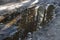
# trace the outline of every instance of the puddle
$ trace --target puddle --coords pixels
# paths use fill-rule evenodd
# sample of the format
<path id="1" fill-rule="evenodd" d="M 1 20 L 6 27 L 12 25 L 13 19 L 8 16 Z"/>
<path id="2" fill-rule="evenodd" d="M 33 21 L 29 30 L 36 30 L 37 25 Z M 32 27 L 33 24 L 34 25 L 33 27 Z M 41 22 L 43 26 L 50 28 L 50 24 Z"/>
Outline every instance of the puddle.
<path id="1" fill-rule="evenodd" d="M 43 7 L 43 6 L 36 6 L 36 7 L 35 6 L 31 8 L 28 8 L 20 13 L 17 12 L 15 14 L 13 13 L 11 15 L 8 16 L 6 15 L 7 17 L 1 23 L 8 25 L 7 28 L 9 28 L 10 26 L 15 25 L 15 26 L 18 26 L 18 29 L 17 30 L 19 31 L 14 34 L 14 35 L 12 35 L 12 37 L 8 37 L 3 40 L 19 40 L 19 38 L 21 38 L 21 40 L 25 40 L 26 37 L 27 37 L 28 34 L 30 32 L 32 35 L 34 31 L 36 31 L 37 27 L 40 27 L 41 26 L 43 28 L 44 25 L 46 25 L 48 22 L 52 20 L 53 17 L 53 9 L 54 9 L 54 5 L 47 5 L 46 7 Z M 22 33 L 20 34 L 20 32 Z M 46 7 L 48 7 L 46 8 Z M 16 16 L 18 16 L 16 17 Z M 14 19 L 14 20 L 13 20 Z M 13 21 L 12 20 L 13 20 Z M 8 21 L 8 22 L 7 22 Z"/>

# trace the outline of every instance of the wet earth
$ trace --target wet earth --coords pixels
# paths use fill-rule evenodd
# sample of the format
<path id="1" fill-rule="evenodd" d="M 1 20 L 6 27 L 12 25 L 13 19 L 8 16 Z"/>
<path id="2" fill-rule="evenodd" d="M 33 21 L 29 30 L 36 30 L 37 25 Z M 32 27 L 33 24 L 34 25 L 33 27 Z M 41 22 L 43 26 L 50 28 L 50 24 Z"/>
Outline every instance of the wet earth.
<path id="1" fill-rule="evenodd" d="M 56 0 L 53 1 L 55 2 L 51 2 L 54 0 L 51 0 L 50 2 L 56 5 L 55 14 L 55 15 L 54 19 L 50 22 L 49 23 L 49 24 L 44 27 L 46 28 L 41 29 L 38 31 L 34 32 L 33 36 L 33 40 L 60 40 L 60 11 L 59 0 L 54 1 Z M 48 1 L 48 3 L 49 3 L 49 2 Z"/>
<path id="2" fill-rule="evenodd" d="M 46 3 L 47 4 L 49 3 L 49 4 L 54 4 L 56 6 L 56 9 L 55 9 L 55 14 L 54 14 L 55 16 L 54 16 L 53 20 L 50 21 L 45 27 L 45 28 L 39 29 L 38 31 L 33 32 L 33 34 L 30 35 L 30 37 L 28 37 L 26 40 L 60 40 L 60 0 L 40 0 L 41 4 L 43 4 Z M 5 33 L 4 34 L 10 33 L 7 35 L 8 36 L 12 31 L 16 32 L 17 31 L 17 29 L 15 29 L 16 27 L 13 27 L 13 30 L 11 29 L 12 27 L 11 27 L 10 30 L 7 29 L 7 31 L 6 32 L 4 31 Z M 2 37 L 3 38 L 4 35 L 2 35 L 2 33 L 0 33 L 1 35 L 0 37 Z M 8 31 L 10 31 L 8 32 Z M 11 31 L 11 32 L 10 32 Z M 12 35 L 12 34 L 11 34 Z M 32 36 L 32 37 L 31 37 Z"/>

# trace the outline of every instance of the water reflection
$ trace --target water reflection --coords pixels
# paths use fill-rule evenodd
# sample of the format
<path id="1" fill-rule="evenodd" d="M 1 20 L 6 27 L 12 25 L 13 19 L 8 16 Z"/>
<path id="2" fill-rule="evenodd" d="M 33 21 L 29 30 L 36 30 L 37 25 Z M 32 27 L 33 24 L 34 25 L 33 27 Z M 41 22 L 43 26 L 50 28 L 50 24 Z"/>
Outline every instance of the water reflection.
<path id="1" fill-rule="evenodd" d="M 50 5 L 49 6 L 47 5 L 46 7 L 43 7 L 43 6 L 36 6 L 36 7 L 34 6 L 35 7 L 28 8 L 20 13 L 16 12 L 17 14 L 12 14 L 7 17 L 8 19 L 6 21 L 5 20 L 2 23 L 4 23 L 5 22 L 5 25 L 7 23 L 8 25 L 10 25 L 9 27 L 11 27 L 12 25 L 15 25 L 18 26 L 18 29 L 17 30 L 19 31 L 15 33 L 12 37 L 8 37 L 3 40 L 19 40 L 19 38 L 21 38 L 21 40 L 25 40 L 26 37 L 27 37 L 27 34 L 30 32 L 31 34 L 33 34 L 33 31 L 36 31 L 37 27 L 43 26 L 42 27 L 47 24 L 50 20 L 52 20 L 53 17 L 52 16 L 53 16 L 53 11 L 55 7 L 54 7 L 54 5 Z M 8 17 L 11 16 L 12 18 Z M 18 16 L 17 18 L 16 16 Z M 9 22 L 7 22 L 9 20 Z M 13 22 L 12 20 L 14 20 Z M 47 7 L 47 8 L 46 8 Z M 6 18 L 5 18 L 6 19 Z M 17 25 L 16 25 L 17 24 Z M 8 27 L 7 27 L 8 28 Z"/>

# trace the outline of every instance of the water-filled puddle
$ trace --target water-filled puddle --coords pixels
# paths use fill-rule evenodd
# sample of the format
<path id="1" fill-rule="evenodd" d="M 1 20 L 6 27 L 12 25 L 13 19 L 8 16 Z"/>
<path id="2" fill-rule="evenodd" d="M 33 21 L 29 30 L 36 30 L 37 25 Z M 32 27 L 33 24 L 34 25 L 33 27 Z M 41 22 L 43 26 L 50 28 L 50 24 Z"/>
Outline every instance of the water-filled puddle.
<path id="1" fill-rule="evenodd" d="M 20 13 L 19 12 L 15 12 L 9 15 L 10 14 L 6 15 L 8 14 L 4 15 L 2 15 L 3 17 L 4 18 L 0 19 L 1 20 L 0 23 L 1 23 L 5 24 L 5 28 L 4 26 L 1 30 L 5 30 L 9 28 L 14 25 L 18 27 L 17 31 L 18 30 L 18 32 L 17 32 L 13 35 L 11 36 L 13 37 L 7 37 L 3 40 L 19 40 L 20 37 L 22 39 L 20 40 L 24 40 L 27 36 L 27 35 L 30 31 L 32 34 L 35 30 L 36 32 L 37 27 L 38 27 L 42 26 L 42 29 L 44 25 L 46 25 L 51 19 L 52 21 L 53 15 L 54 6 L 53 5 L 49 5 L 48 7 L 48 5 L 45 7 L 43 7 L 43 4 L 42 6 L 38 6 L 34 7 L 36 6 L 29 8 L 26 9 Z"/>

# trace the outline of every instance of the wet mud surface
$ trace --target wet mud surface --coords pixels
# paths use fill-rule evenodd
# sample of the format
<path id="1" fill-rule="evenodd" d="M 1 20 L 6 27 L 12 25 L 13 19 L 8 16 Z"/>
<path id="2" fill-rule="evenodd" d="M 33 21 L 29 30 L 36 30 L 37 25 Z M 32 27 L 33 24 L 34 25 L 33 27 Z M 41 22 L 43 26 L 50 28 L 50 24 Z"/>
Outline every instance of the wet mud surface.
<path id="1" fill-rule="evenodd" d="M 41 2 L 42 5 L 44 5 L 45 3 L 48 4 L 49 3 L 49 4 L 54 4 L 56 6 L 56 9 L 55 9 L 55 14 L 54 14 L 54 17 L 53 20 L 50 21 L 47 25 L 44 26 L 45 27 L 37 30 L 38 30 L 33 32 L 33 34 L 30 34 L 29 32 L 27 39 L 24 39 L 24 40 L 60 40 L 60 0 L 50 0 L 50 1 L 49 0 L 41 0 L 41 1 L 39 0 L 39 2 Z M 8 37 L 8 38 L 4 39 L 4 40 L 17 40 L 17 39 L 13 39 L 13 37 L 12 38 L 10 38 L 11 36 L 8 35 L 13 35 L 14 34 L 14 32 L 17 32 L 17 34 L 19 34 L 18 32 L 17 29 L 16 29 L 17 27 L 13 25 L 14 26 L 7 29 L 2 32 L 0 31 L 0 40 L 2 40 L 6 34 L 6 37 Z M 4 25 L 1 25 L 0 30 L 1 30 L 1 28 L 3 28 Z M 14 38 L 19 36 L 18 35 L 16 36 L 14 35 Z M 18 40 L 20 40 L 20 38 L 18 38 Z M 2 34 L 4 32 L 4 34 Z M 21 34 L 20 35 L 21 35 Z M 8 36 L 9 36 L 9 37 Z"/>

